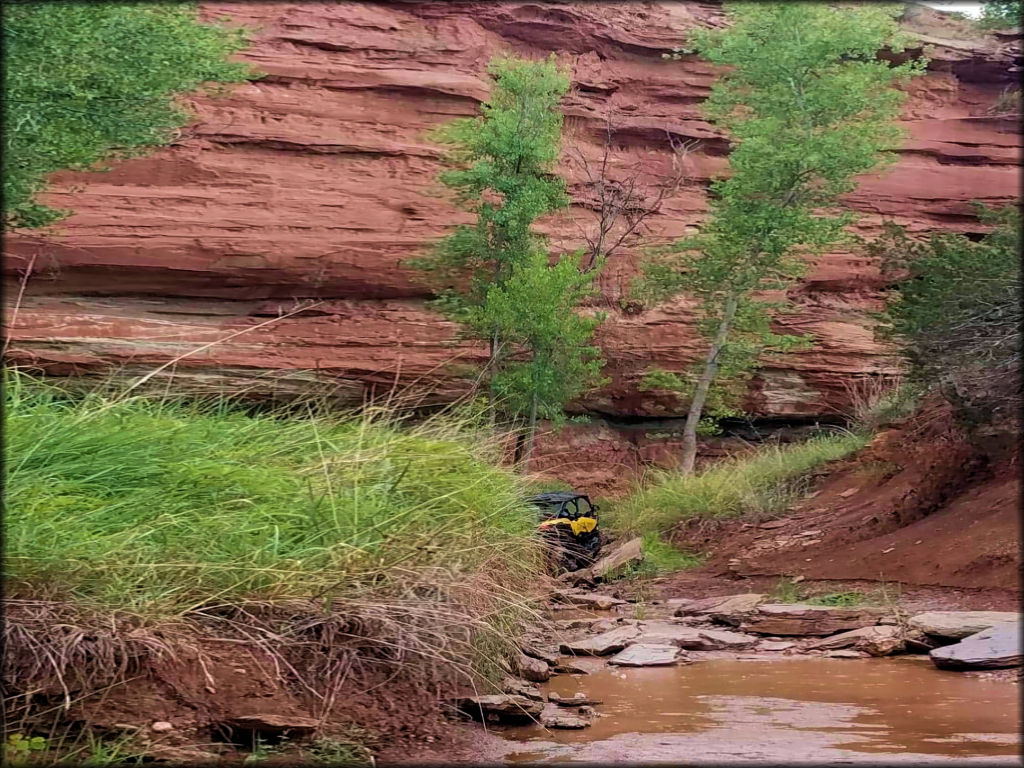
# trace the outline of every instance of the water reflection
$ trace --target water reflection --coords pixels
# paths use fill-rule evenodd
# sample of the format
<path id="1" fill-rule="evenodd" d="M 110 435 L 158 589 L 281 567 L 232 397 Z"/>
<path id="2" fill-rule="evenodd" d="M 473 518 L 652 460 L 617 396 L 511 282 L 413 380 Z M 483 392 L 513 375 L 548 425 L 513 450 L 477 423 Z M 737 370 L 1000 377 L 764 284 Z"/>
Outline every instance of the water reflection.
<path id="1" fill-rule="evenodd" d="M 509 762 L 687 760 L 843 759 L 876 760 L 881 756 L 990 758 L 1018 755 L 1020 708 L 1017 685 L 999 681 L 985 681 L 954 672 L 937 671 L 926 658 L 900 657 L 885 659 L 847 659 L 710 660 L 673 668 L 614 669 L 593 658 L 594 673 L 586 676 L 558 676 L 544 687 L 567 697 L 580 690 L 604 702 L 596 709 L 603 714 L 590 729 L 579 731 L 548 731 L 536 725 L 503 730 L 504 738 L 525 742 L 524 749 L 509 756 Z"/>

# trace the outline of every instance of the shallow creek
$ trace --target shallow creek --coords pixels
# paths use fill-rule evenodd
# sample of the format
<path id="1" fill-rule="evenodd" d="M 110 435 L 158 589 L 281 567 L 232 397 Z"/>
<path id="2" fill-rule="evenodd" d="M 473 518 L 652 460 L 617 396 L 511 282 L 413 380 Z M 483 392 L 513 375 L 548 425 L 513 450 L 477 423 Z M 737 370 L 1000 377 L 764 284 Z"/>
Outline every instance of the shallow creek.
<path id="1" fill-rule="evenodd" d="M 592 674 L 557 676 L 540 688 L 568 696 L 580 691 L 603 702 L 595 708 L 602 715 L 587 730 L 548 730 L 536 725 L 490 729 L 504 738 L 521 743 L 504 757 L 508 763 L 621 762 L 673 761 L 702 762 L 783 760 L 854 762 L 905 761 L 915 763 L 949 760 L 1019 765 L 1020 687 L 1004 681 L 992 681 L 936 669 L 924 655 L 886 658 L 844 659 L 821 658 L 711 659 L 674 667 L 612 668 L 599 658 L 575 659 Z"/>

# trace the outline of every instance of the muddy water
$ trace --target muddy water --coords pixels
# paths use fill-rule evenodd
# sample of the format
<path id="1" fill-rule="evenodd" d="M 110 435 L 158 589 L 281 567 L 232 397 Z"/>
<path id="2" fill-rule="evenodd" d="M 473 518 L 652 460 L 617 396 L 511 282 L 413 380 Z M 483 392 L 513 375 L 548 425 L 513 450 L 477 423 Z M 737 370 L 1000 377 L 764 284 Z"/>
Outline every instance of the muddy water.
<path id="1" fill-rule="evenodd" d="M 1003 681 L 989 681 L 935 669 L 926 657 L 851 660 L 819 658 L 748 660 L 708 660 L 678 667 L 614 669 L 598 659 L 589 659 L 592 675 L 557 676 L 544 688 L 567 696 L 581 690 L 604 703 L 595 708 L 602 714 L 589 729 L 577 731 L 546 730 L 537 725 L 503 729 L 502 737 L 523 743 L 505 756 L 507 762 L 625 762 L 670 761 L 703 762 L 780 760 L 787 761 L 889 762 L 900 759 L 914 763 L 944 761 L 1019 764 L 1019 686 Z"/>

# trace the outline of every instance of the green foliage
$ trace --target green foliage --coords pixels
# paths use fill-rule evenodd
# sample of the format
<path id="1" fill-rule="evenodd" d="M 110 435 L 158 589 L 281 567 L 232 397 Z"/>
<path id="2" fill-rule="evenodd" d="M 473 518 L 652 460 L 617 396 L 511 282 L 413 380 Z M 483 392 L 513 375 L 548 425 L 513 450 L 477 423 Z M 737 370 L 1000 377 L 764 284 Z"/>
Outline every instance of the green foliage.
<path id="1" fill-rule="evenodd" d="M 797 582 L 788 577 L 782 577 L 773 589 L 769 597 L 772 603 L 798 603 L 802 601 L 802 596 Z"/>
<path id="2" fill-rule="evenodd" d="M 317 739 L 309 749 L 309 759 L 304 761 L 311 765 L 336 766 L 344 766 L 348 768 L 371 768 L 375 765 L 372 752 L 367 745 L 377 741 L 373 735 L 362 729 L 353 728 L 347 733 L 334 735 Z"/>
<path id="3" fill-rule="evenodd" d="M 180 3 L 136 3 L 132 4 L 31 2 L 7 4 L 3 18 L 4 65 L 4 212 L 7 225 L 38 228 L 66 214 L 34 202 L 34 196 L 43 189 L 47 175 L 57 170 L 89 168 L 98 162 L 128 157 L 171 140 L 175 131 L 190 118 L 175 97 L 210 82 L 238 82 L 252 76 L 247 65 L 227 61 L 227 57 L 244 46 L 243 32 L 197 23 L 195 5 Z"/>
<path id="4" fill-rule="evenodd" d="M 529 258 L 514 265 L 509 279 L 499 285 L 492 285 L 483 302 L 468 313 L 468 323 L 484 333 L 495 327 L 500 328 L 505 343 L 519 346 L 531 351 L 528 361 L 511 357 L 494 376 L 493 387 L 504 407 L 513 412 L 530 413 L 535 403 L 537 415 L 557 422 L 564 419 L 563 405 L 592 387 L 600 384 L 601 351 L 589 343 L 602 317 L 579 314 L 575 309 L 582 299 L 591 294 L 595 272 L 582 273 L 579 268 L 579 257 L 562 257 L 554 266 L 549 266 L 546 254 L 536 250 Z"/>
<path id="5" fill-rule="evenodd" d="M 648 531 L 642 535 L 641 549 L 643 554 L 642 560 L 628 563 L 606 574 L 604 578 L 605 582 L 616 581 L 630 582 L 635 588 L 646 586 L 648 580 L 662 574 L 675 572 L 699 567 L 705 560 L 701 555 L 679 549 L 665 539 L 656 531 Z"/>
<path id="6" fill-rule="evenodd" d="M 48 739 L 38 736 L 29 737 L 22 733 L 18 732 L 9 735 L 4 744 L 4 762 L 10 765 L 27 763 L 34 753 L 41 752 L 48 749 Z"/>
<path id="7" fill-rule="evenodd" d="M 651 531 L 644 534 L 642 538 L 643 564 L 655 574 L 672 572 L 695 568 L 703 564 L 704 558 L 691 552 L 678 549 L 655 531 Z"/>
<path id="8" fill-rule="evenodd" d="M 807 595 L 797 579 L 786 577 L 782 577 L 773 589 L 770 595 L 770 601 L 776 603 L 799 603 L 813 605 L 836 607 L 856 607 L 877 602 L 872 596 L 856 591 L 834 592 L 815 596 Z"/>
<path id="9" fill-rule="evenodd" d="M 827 462 L 838 460 L 861 448 L 868 441 L 864 435 L 848 434 L 813 438 L 805 442 L 784 447 L 765 447 L 752 456 L 723 461 L 696 474 L 687 475 L 665 470 L 654 471 L 626 498 L 607 504 L 603 524 L 609 531 L 625 534 L 665 533 L 679 522 L 692 518 L 721 519 L 745 515 L 760 516 L 782 512 L 805 486 L 805 475 Z"/>
<path id="10" fill-rule="evenodd" d="M 783 289 L 804 271 L 804 257 L 846 239 L 844 228 L 853 216 L 834 209 L 840 195 L 855 188 L 854 177 L 893 159 L 882 150 L 896 145 L 901 134 L 894 122 L 904 97 L 894 86 L 923 71 L 921 60 L 894 65 L 876 57 L 882 47 L 901 52 L 904 42 L 895 19 L 901 8 L 882 4 L 762 3 L 727 3 L 732 24 L 720 30 L 696 30 L 690 43 L 708 62 L 728 68 L 706 103 L 706 114 L 731 135 L 730 176 L 712 182 L 710 215 L 698 234 L 647 260 L 636 292 L 651 302 L 683 291 L 701 301 L 701 330 L 710 341 L 722 329 L 727 338 L 711 357 L 724 380 L 742 384 L 763 352 L 791 350 L 808 342 L 805 338 L 775 335 L 770 328 L 770 313 L 782 306 L 764 301 L 761 291 Z"/>
<path id="11" fill-rule="evenodd" d="M 452 121 L 431 132 L 432 139 L 450 148 L 446 161 L 453 168 L 441 174 L 440 181 L 455 193 L 456 204 L 477 215 L 474 223 L 459 226 L 439 243 L 428 258 L 409 261 L 426 272 L 431 284 L 442 293 L 438 308 L 456 316 L 481 301 L 491 285 L 504 283 L 517 264 L 545 246 L 543 238 L 532 230 L 535 219 L 568 205 L 564 180 L 553 173 L 559 155 L 563 117 L 557 106 L 569 87 L 568 77 L 557 68 L 553 54 L 546 62 L 501 58 L 492 61 L 488 69 L 496 82 L 490 99 L 481 106 L 481 116 Z"/>
<path id="12" fill-rule="evenodd" d="M 104 609 L 120 609 L 154 617 L 179 615 L 214 598 L 223 602 L 357 594 L 368 584 L 382 590 L 432 568 L 430 583 L 438 583 L 444 573 L 460 584 L 499 572 L 503 585 L 483 602 L 500 601 L 505 587 L 530 583 L 542 563 L 531 512 L 521 501 L 524 491 L 516 475 L 497 467 L 501 448 L 452 411 L 405 429 L 385 412 L 339 417 L 324 412 L 248 414 L 231 405 L 89 394 L 73 397 L 54 387 L 8 372 L 5 384 L 5 586 Z M 487 609 L 496 621 L 496 604 Z"/>
<path id="13" fill-rule="evenodd" d="M 817 605 L 837 607 L 855 607 L 863 605 L 870 601 L 868 596 L 860 592 L 854 591 L 846 591 L 821 595 L 808 598 L 805 602 L 812 605 Z"/>
<path id="14" fill-rule="evenodd" d="M 447 160 L 453 168 L 441 174 L 440 181 L 454 191 L 456 204 L 476 215 L 475 223 L 459 226 L 438 244 L 428 257 L 410 261 L 424 272 L 439 295 L 433 306 L 460 322 L 467 335 L 490 342 L 490 383 L 492 400 L 512 414 L 563 420 L 565 403 L 599 383 L 600 354 L 589 342 L 601 316 L 580 316 L 576 308 L 592 291 L 593 274 L 581 275 L 578 257 L 561 256 L 554 265 L 549 264 L 546 239 L 532 229 L 537 218 L 568 205 L 564 180 L 553 173 L 560 151 L 562 116 L 557 106 L 569 88 L 568 76 L 558 69 L 553 55 L 546 62 L 499 58 L 488 67 L 496 82 L 491 98 L 481 108 L 481 116 L 454 121 L 434 131 L 432 138 L 451 147 Z"/>
<path id="15" fill-rule="evenodd" d="M 719 375 L 715 385 L 710 391 L 704 406 L 704 414 L 697 426 L 697 434 L 705 436 L 713 436 L 721 434 L 722 430 L 719 421 L 723 419 L 743 417 L 743 412 L 731 404 L 742 400 L 749 379 L 752 374 L 750 370 L 735 365 Z M 677 374 L 654 367 L 646 370 L 639 386 L 640 391 L 668 391 L 688 400 L 692 398 L 696 385 L 697 373 L 691 372 Z"/>
<path id="16" fill-rule="evenodd" d="M 1020 400 L 1018 382 L 1020 354 L 1021 276 L 1019 257 L 1021 226 L 1018 209 L 1011 207 L 994 212 L 979 207 L 979 216 L 992 230 L 977 242 L 955 233 L 934 234 L 925 242 L 911 240 L 902 228 L 891 224 L 870 249 L 882 258 L 883 271 L 895 281 L 895 291 L 891 292 L 880 333 L 900 340 L 910 361 L 914 380 L 924 387 L 938 388 L 956 405 L 988 413 L 988 418 L 1012 414 Z"/>
<path id="17" fill-rule="evenodd" d="M 982 5 L 982 14 L 979 24 L 985 28 L 1002 29 L 1010 27 L 1021 26 L 1022 6 L 1020 0 L 986 0 Z"/>

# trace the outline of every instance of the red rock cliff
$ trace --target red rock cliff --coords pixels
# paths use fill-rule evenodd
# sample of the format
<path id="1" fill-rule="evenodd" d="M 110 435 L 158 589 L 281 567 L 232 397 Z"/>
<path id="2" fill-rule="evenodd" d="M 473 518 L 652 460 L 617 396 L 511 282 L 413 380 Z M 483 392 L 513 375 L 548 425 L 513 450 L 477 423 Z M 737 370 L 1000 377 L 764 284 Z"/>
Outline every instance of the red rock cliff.
<path id="1" fill-rule="evenodd" d="M 554 50 L 573 73 L 574 90 L 565 102 L 568 141 L 592 158 L 600 153 L 607 114 L 613 120 L 616 167 L 642 162 L 651 180 L 671 174 L 672 143 L 700 141 L 685 159 L 686 179 L 651 224 L 653 243 L 677 237 L 702 219 L 707 181 L 723 167 L 726 142 L 698 111 L 716 74 L 695 56 L 676 63 L 661 58 L 697 25 L 722 23 L 716 3 L 397 2 L 393 3 L 204 3 L 206 17 L 226 16 L 255 30 L 245 57 L 267 75 L 225 96 L 193 98 L 197 119 L 170 147 L 99 173 L 59 173 L 45 202 L 76 210 L 51 233 L 11 233 L 7 243 L 9 357 L 59 373 L 147 369 L 220 339 L 176 363 L 174 370 L 189 381 L 234 387 L 304 389 L 315 380 L 333 383 L 345 397 L 359 402 L 368 388 L 415 382 L 440 400 L 463 390 L 481 349 L 453 342 L 454 328 L 423 308 L 424 289 L 402 263 L 462 219 L 437 184 L 438 150 L 423 134 L 437 124 L 474 113 L 488 92 L 487 61 L 500 50 L 539 56 Z M 894 169 L 865 179 L 849 198 L 868 232 L 888 217 L 916 231 L 976 229 L 968 202 L 1007 203 L 1020 198 L 1018 117 L 996 115 L 995 102 L 1015 78 L 1016 40 L 972 39 L 918 6 L 906 23 L 935 48 L 929 74 L 915 83 L 904 116 L 909 135 Z M 892 373 L 897 363 L 871 336 L 869 313 L 879 308 L 878 266 L 858 254 L 834 253 L 819 259 L 805 280 L 789 292 L 799 310 L 784 327 L 815 336 L 814 350 L 773 361 L 755 383 L 748 407 L 762 415 L 825 416 L 844 406 L 843 382 L 852 377 Z M 690 306 L 685 299 L 632 315 L 617 304 L 637 268 L 636 244 L 615 254 L 602 280 L 602 305 L 610 317 L 599 333 L 612 383 L 580 405 L 590 412 L 624 416 L 677 415 L 680 404 L 640 395 L 636 385 L 649 365 L 680 371 L 698 353 Z M 571 177 L 576 203 L 567 215 L 547 225 L 556 247 L 574 247 L 591 216 L 585 184 Z M 307 298 L 323 300 L 317 307 L 274 321 Z M 19 277 L 31 262 L 33 269 L 14 317 Z"/>

